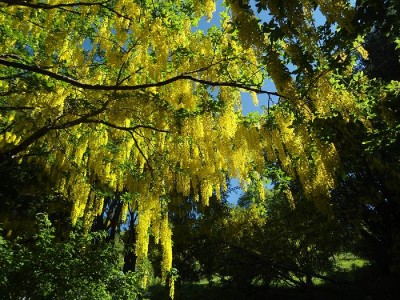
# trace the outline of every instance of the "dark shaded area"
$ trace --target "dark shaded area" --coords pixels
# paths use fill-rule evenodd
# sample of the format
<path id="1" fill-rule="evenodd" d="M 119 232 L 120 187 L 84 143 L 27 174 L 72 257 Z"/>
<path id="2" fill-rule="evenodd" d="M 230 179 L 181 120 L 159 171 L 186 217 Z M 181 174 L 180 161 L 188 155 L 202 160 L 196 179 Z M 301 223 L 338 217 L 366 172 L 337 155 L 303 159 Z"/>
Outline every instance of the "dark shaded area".
<path id="1" fill-rule="evenodd" d="M 217 284 L 209 285 L 203 285 L 196 283 L 188 283 L 177 289 L 175 299 L 179 300 L 194 299 L 213 299 L 217 300 L 222 299 L 242 300 L 253 299 L 287 299 L 342 300 L 367 299 L 374 300 L 397 299 L 400 297 L 400 288 L 397 280 L 391 277 L 382 277 L 374 276 L 374 271 L 369 266 L 346 274 L 344 278 L 352 280 L 346 283 L 336 284 L 326 284 L 306 289 L 304 288 L 268 288 L 260 286 L 256 286 L 245 288 L 239 288 L 234 286 Z M 166 299 L 167 291 L 160 286 L 153 286 L 150 290 L 153 299 L 157 300 Z"/>

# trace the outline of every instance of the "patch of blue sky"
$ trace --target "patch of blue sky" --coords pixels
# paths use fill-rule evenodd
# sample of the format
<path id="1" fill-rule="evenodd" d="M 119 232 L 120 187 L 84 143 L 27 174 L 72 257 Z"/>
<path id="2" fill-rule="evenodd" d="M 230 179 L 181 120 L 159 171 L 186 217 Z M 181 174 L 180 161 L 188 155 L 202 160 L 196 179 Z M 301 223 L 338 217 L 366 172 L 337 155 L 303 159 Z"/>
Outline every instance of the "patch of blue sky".
<path id="1" fill-rule="evenodd" d="M 231 178 L 230 181 L 230 192 L 228 196 L 228 202 L 232 205 L 237 205 L 237 204 L 239 200 L 244 194 L 244 192 L 240 185 L 240 181 L 236 178 Z M 264 179 L 263 184 L 265 189 L 273 189 L 274 185 L 269 179 Z"/>
<path id="2" fill-rule="evenodd" d="M 249 4 L 254 13 L 256 17 L 265 22 L 269 22 L 271 20 L 271 16 L 267 10 L 262 10 L 259 12 L 258 13 L 258 9 L 256 6 L 256 1 L 252 0 L 248 2 L 250 3 Z"/>
<path id="3" fill-rule="evenodd" d="M 235 205 L 236 205 L 241 196 L 245 193 L 244 192 L 240 186 L 239 181 L 239 180 L 235 178 L 231 178 L 230 181 L 230 191 L 227 199 L 230 204 Z"/>
<path id="4" fill-rule="evenodd" d="M 92 51 L 93 47 L 93 45 L 91 41 L 88 37 L 86 37 L 83 42 L 82 46 L 84 50 L 88 51 Z"/>

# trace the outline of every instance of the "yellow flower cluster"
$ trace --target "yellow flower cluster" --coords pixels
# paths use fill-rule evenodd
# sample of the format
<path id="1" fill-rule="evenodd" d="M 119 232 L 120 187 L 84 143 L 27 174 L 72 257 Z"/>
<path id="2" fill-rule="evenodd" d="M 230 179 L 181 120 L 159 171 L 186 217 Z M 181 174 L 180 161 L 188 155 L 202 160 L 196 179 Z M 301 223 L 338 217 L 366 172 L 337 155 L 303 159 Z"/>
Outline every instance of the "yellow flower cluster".
<path id="1" fill-rule="evenodd" d="M 307 129 L 306 124 L 296 125 L 294 123 L 295 118 L 293 112 L 286 112 L 276 108 L 274 115 L 277 127 L 266 130 L 262 133 L 264 138 L 264 146 L 266 150 L 267 159 L 272 162 L 278 160 L 283 168 L 291 177 L 299 179 L 304 191 L 306 197 L 315 201 L 322 209 L 326 209 L 330 194 L 335 184 L 334 179 L 336 168 L 339 163 L 339 158 L 333 143 L 323 143 L 312 135 L 314 134 Z M 291 190 L 286 190 L 285 193 L 290 204 L 294 206 L 295 204 Z"/>
<path id="2" fill-rule="evenodd" d="M 163 253 L 162 268 L 162 279 L 165 281 L 167 278 L 168 272 L 171 270 L 172 266 L 172 233 L 168 219 L 168 215 L 169 214 L 165 213 L 164 216 L 161 221 L 160 228 L 160 239 Z"/>
<path id="3" fill-rule="evenodd" d="M 231 1 L 227 1 L 229 5 L 232 12 L 233 17 L 237 22 L 241 24 L 241 29 L 239 32 L 239 37 L 241 41 L 245 47 L 251 47 L 252 45 L 256 45 L 260 46 L 264 43 L 264 39 L 263 35 L 260 30 L 259 23 L 253 14 L 248 13 L 243 7 L 247 4 L 249 4 L 249 1 L 237 1 L 233 0 Z"/>

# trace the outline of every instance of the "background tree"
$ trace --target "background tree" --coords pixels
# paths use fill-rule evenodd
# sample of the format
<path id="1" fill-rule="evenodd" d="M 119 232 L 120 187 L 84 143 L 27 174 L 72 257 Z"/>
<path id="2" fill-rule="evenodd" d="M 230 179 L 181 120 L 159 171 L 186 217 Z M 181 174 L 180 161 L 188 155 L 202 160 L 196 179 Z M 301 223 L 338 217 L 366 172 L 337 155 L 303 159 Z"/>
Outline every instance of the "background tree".
<path id="1" fill-rule="evenodd" d="M 214 245 L 213 250 L 218 249 L 219 255 L 210 259 L 208 256 L 199 257 L 200 264 L 212 274 L 218 274 L 223 278 L 228 278 L 234 286 L 248 287 L 252 284 L 267 286 L 285 283 L 289 286 L 308 286 L 313 284 L 311 279 L 334 280 L 325 274 L 333 269 L 333 255 L 342 250 L 346 240 L 345 236 L 336 220 L 328 218 L 316 208 L 313 203 L 304 199 L 296 199 L 295 203 L 287 201 L 286 194 L 288 182 L 284 173 L 275 167 L 268 171 L 269 175 L 275 178 L 273 187 L 266 190 L 266 199 L 260 198 L 257 186 L 251 186 L 247 192 L 239 199 L 238 206 L 229 209 L 229 214 L 213 220 L 213 230 L 206 230 L 207 245 Z M 200 221 L 200 226 L 205 225 Z"/>
<path id="2" fill-rule="evenodd" d="M 397 221 L 398 209 L 398 158 L 397 143 L 399 114 L 397 109 L 399 88 L 396 73 L 381 68 L 398 65 L 399 57 L 395 49 L 399 33 L 397 17 L 398 5 L 396 1 L 357 1 L 354 7 L 349 1 L 285 1 L 255 1 L 258 12 L 264 11 L 270 14 L 270 21 L 259 21 L 247 1 L 230 1 L 234 21 L 243 44 L 260 49 L 268 72 L 280 94 L 286 97 L 276 107 L 272 118 L 265 118 L 265 134 L 267 160 L 278 163 L 297 184 L 293 194 L 301 193 L 306 198 L 316 203 L 320 210 L 333 214 L 353 230 L 355 241 L 361 233 L 367 242 L 361 246 L 386 273 L 398 269 L 397 254 L 399 225 Z M 375 50 L 373 44 L 384 40 L 378 51 L 389 51 L 385 55 Z M 325 18 L 316 23 L 315 13 L 322 14 Z"/>

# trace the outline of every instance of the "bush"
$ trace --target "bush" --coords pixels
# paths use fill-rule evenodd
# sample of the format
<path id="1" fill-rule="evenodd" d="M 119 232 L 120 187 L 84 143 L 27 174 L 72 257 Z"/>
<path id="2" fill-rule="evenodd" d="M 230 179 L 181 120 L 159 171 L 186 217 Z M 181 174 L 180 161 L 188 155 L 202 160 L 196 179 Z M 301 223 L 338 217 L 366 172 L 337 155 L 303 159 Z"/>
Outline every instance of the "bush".
<path id="1" fill-rule="evenodd" d="M 123 249 L 115 247 L 115 244 L 107 241 L 105 232 L 95 232 L 84 235 L 80 229 L 71 232 L 66 240 L 57 240 L 54 234 L 54 228 L 46 215 L 41 215 L 38 219 L 38 229 L 32 240 L 19 238 L 13 241 L 9 241 L 0 236 L 0 293 L 3 299 L 132 299 L 146 299 L 146 292 L 141 287 L 141 278 L 140 273 L 129 272 L 123 273 Z"/>

